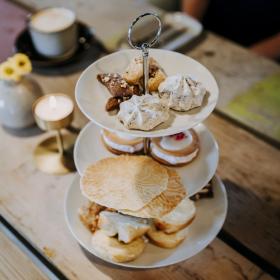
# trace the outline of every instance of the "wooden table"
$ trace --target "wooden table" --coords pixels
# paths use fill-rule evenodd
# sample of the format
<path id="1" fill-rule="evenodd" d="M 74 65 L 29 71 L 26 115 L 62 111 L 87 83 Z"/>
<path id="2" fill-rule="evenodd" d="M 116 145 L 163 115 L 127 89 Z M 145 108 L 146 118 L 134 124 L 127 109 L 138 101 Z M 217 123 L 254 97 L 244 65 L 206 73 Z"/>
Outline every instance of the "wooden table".
<path id="1" fill-rule="evenodd" d="M 220 146 L 220 161 L 217 173 L 222 177 L 228 193 L 229 205 L 228 215 L 224 226 L 218 237 L 203 251 L 187 261 L 165 268 L 150 270 L 142 270 L 122 269 L 105 263 L 85 252 L 76 242 L 67 228 L 64 216 L 64 200 L 67 190 L 76 174 L 71 174 L 64 176 L 52 176 L 42 173 L 35 168 L 32 157 L 32 152 L 40 140 L 46 138 L 47 134 L 25 137 L 14 136 L 0 128 L 0 212 L 1 216 L 0 251 L 0 279 L 44 279 L 46 274 L 49 278 L 90 279 L 238 279 L 264 279 L 279 278 L 280 254 L 280 226 L 279 222 L 280 182 L 280 153 L 278 148 L 264 141 L 238 124 L 231 121 L 217 110 L 205 123 L 215 136 Z M 201 62 L 213 72 L 219 84 L 221 91 L 220 105 L 233 95 L 261 79 L 280 70 L 279 65 L 257 56 L 234 44 L 213 34 L 209 33 L 201 43 L 187 54 Z M 96 28 L 97 33 L 105 41 L 112 36 L 112 30 L 117 32 L 127 25 L 130 20 L 146 8 L 140 5 L 139 1 L 123 0 L 97 1 L 59 1 L 76 10 L 81 19 Z M 46 92 L 64 92 L 73 97 L 75 84 L 80 72 L 72 75 L 52 77 L 33 75 L 38 81 Z M 56 1 L 23 0 L 22 2 L 35 8 L 54 5 Z M 76 110 L 75 126 L 81 127 L 87 122 L 80 112 Z M 20 242 L 24 253 L 15 243 Z M 117 29 L 111 29 L 115 25 L 121 26 Z M 107 25 L 103 25 L 106 16 Z"/>

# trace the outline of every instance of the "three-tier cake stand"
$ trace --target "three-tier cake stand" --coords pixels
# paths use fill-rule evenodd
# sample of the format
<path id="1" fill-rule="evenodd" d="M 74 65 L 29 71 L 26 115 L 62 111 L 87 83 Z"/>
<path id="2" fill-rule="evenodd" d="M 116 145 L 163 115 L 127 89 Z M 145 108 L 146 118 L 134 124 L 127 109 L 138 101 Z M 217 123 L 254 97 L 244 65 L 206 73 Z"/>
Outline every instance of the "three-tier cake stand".
<path id="1" fill-rule="evenodd" d="M 183 243 L 174 249 L 164 249 L 148 244 L 143 254 L 135 261 L 123 264 L 114 263 L 121 266 L 140 268 L 154 268 L 173 264 L 184 260 L 198 253 L 210 243 L 218 233 L 224 222 L 227 210 L 227 199 L 225 189 L 221 181 L 215 174 L 217 168 L 219 155 L 217 142 L 206 126 L 202 123 L 212 112 L 217 102 L 219 92 L 217 84 L 213 76 L 206 68 L 196 61 L 184 55 L 174 52 L 156 49 L 149 49 L 157 40 L 160 33 L 161 23 L 157 16 L 147 13 L 137 18 L 129 28 L 129 43 L 134 46 L 131 37 L 132 28 L 143 16 L 156 16 L 159 26 L 155 39 L 148 43 L 145 43 L 133 50 L 122 50 L 104 57 L 95 62 L 84 71 L 76 85 L 75 94 L 78 105 L 82 112 L 91 120 L 83 129 L 77 139 L 74 151 L 74 159 L 79 175 L 83 175 L 85 168 L 103 158 L 117 156 L 109 152 L 103 145 L 100 136 L 101 127 L 114 132 L 119 132 L 146 139 L 150 137 L 160 137 L 175 134 L 193 128 L 198 135 L 200 142 L 200 152 L 198 157 L 191 163 L 183 167 L 175 168 L 181 177 L 189 197 L 199 192 L 212 178 L 214 198 L 196 201 L 197 214 L 194 221 L 190 226 L 189 235 Z M 142 50 L 145 76 L 147 78 L 148 55 L 156 59 L 169 75 L 173 75 L 179 73 L 190 76 L 200 81 L 207 89 L 208 93 L 201 107 L 185 113 L 172 113 L 170 121 L 157 127 L 151 131 L 127 130 L 118 121 L 115 115 L 108 114 L 104 109 L 107 98 L 109 94 L 96 79 L 98 73 L 123 73 L 130 61 L 135 57 L 140 55 Z M 86 203 L 86 199 L 81 195 L 78 175 L 69 189 L 66 199 L 65 206 L 66 219 L 71 232 L 80 244 L 93 254 L 98 256 L 91 245 L 90 238 L 91 234 L 81 223 L 78 216 L 78 209 Z M 144 88 L 147 93 L 146 81 L 144 77 Z"/>

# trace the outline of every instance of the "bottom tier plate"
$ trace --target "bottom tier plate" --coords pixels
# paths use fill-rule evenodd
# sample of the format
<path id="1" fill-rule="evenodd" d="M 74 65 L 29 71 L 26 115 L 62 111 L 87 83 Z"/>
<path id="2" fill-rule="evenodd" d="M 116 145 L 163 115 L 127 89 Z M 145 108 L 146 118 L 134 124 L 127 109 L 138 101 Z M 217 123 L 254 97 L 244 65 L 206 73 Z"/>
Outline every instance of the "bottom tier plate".
<path id="1" fill-rule="evenodd" d="M 217 177 L 213 177 L 213 184 L 214 198 L 202 199 L 196 202 L 197 213 L 194 221 L 189 227 L 189 236 L 177 247 L 173 249 L 164 249 L 148 243 L 142 255 L 133 262 L 125 263 L 116 263 L 101 257 L 96 253 L 91 243 L 91 233 L 81 222 L 78 215 L 78 210 L 81 206 L 86 205 L 87 201 L 82 195 L 80 191 L 79 180 L 79 176 L 76 176 L 66 195 L 65 204 L 65 214 L 67 223 L 70 230 L 74 237 L 80 244 L 84 248 L 94 255 L 110 263 L 124 267 L 139 268 L 154 268 L 166 266 L 183 261 L 195 255 L 205 248 L 216 236 L 222 227 L 227 213 L 227 198 L 225 188 L 221 180 Z"/>
<path id="2" fill-rule="evenodd" d="M 203 124 L 199 124 L 194 129 L 198 134 L 200 141 L 200 152 L 197 158 L 190 163 L 182 167 L 175 168 L 181 177 L 184 185 L 186 187 L 188 195 L 190 196 L 196 193 L 209 182 L 214 175 L 217 168 L 219 157 L 219 152 L 217 143 L 212 135 L 207 128 Z M 82 175 L 87 167 L 99 160 L 108 157 L 113 157 L 117 156 L 107 150 L 103 145 L 100 134 L 100 128 L 93 123 L 88 123 L 80 133 L 76 141 L 74 152 L 74 156 L 75 164 L 80 175 Z"/>

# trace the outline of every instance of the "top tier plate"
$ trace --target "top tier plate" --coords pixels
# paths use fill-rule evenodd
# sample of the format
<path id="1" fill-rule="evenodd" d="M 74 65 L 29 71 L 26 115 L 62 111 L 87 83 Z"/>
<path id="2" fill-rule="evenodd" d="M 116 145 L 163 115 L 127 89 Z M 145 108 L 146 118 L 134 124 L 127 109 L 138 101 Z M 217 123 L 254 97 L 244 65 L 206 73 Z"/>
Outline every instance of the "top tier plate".
<path id="1" fill-rule="evenodd" d="M 178 112 L 170 110 L 171 116 L 169 120 L 150 131 L 130 130 L 126 129 L 118 120 L 116 115 L 110 115 L 105 109 L 106 100 L 111 96 L 108 91 L 103 85 L 99 83 L 96 77 L 98 73 L 123 73 L 130 62 L 134 57 L 142 55 L 139 50 L 122 50 L 103 57 L 92 64 L 82 73 L 76 85 L 75 92 L 76 100 L 81 111 L 92 121 L 98 125 L 111 131 L 120 132 L 136 136 L 145 137 L 156 137 L 169 135 L 178 133 L 193 127 L 207 118 L 214 109 L 218 99 L 219 91 L 216 81 L 212 74 L 202 65 L 189 57 L 176 52 L 158 49 L 150 49 L 150 56 L 156 59 L 163 68 L 168 76 L 178 74 L 189 75 L 194 79 L 200 81 L 208 91 L 201 107 L 193 109 L 187 112 Z"/>

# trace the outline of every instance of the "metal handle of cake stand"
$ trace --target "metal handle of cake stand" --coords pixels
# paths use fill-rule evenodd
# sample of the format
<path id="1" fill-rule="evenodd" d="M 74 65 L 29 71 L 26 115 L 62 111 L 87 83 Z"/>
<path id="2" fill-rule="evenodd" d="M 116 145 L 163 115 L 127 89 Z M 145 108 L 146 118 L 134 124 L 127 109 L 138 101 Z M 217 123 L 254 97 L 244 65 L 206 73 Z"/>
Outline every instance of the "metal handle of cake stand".
<path id="1" fill-rule="evenodd" d="M 149 71 L 149 60 L 148 62 L 149 54 L 149 48 L 151 48 L 158 40 L 161 33 L 162 25 L 161 21 L 158 15 L 157 15 L 153 13 L 144 13 L 133 20 L 133 21 L 129 27 L 128 32 L 128 41 L 131 47 L 142 51 L 143 63 L 143 81 L 145 94 L 149 93 L 148 85 Z M 151 42 L 144 42 L 139 46 L 133 43 L 131 38 L 132 30 L 136 23 L 140 20 L 147 16 L 152 16 L 156 18 L 158 22 L 158 28 L 157 32 L 155 36 Z"/>

